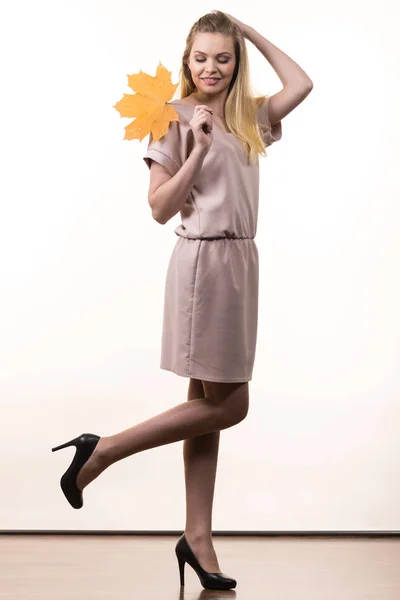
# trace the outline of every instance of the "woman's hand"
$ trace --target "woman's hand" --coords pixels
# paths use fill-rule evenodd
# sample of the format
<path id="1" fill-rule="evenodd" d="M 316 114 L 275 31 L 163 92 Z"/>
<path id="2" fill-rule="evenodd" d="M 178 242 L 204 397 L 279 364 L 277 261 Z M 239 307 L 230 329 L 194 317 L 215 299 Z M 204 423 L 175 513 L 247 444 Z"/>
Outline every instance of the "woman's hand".
<path id="1" fill-rule="evenodd" d="M 189 124 L 193 132 L 196 144 L 199 145 L 208 150 L 213 140 L 212 129 L 213 128 L 212 111 L 207 105 L 195 105 L 193 116 Z"/>
<path id="2" fill-rule="evenodd" d="M 212 10 L 211 13 L 223 12 L 226 16 L 230 18 L 239 28 L 241 32 L 245 38 L 248 38 L 248 34 L 250 27 L 234 17 L 225 11 Z"/>

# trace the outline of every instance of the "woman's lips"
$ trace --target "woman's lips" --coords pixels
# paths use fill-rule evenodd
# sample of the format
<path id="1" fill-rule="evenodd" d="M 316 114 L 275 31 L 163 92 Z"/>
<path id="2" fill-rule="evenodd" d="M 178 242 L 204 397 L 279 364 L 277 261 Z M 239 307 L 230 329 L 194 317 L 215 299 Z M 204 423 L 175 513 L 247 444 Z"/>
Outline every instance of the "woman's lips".
<path id="1" fill-rule="evenodd" d="M 221 78 L 213 78 L 207 79 L 209 78 L 203 78 L 203 81 L 205 81 L 205 83 L 209 85 L 213 85 L 217 83 L 220 79 Z"/>

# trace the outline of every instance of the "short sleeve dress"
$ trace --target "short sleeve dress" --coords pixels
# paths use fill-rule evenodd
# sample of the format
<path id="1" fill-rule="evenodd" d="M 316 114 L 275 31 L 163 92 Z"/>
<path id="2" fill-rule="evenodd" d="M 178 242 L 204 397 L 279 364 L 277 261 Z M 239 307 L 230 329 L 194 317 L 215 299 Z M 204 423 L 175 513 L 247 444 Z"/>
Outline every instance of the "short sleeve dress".
<path id="1" fill-rule="evenodd" d="M 173 230 L 178 237 L 170 258 L 166 274 L 160 368 L 180 375 L 205 381 L 228 382 L 244 382 L 251 381 L 256 349 L 258 314 L 259 272 L 258 250 L 255 241 L 257 226 L 259 191 L 259 166 L 258 157 L 250 165 L 243 147 L 237 138 L 214 124 L 212 142 L 190 194 L 180 213 L 182 223 Z M 169 102 L 179 114 L 180 121 L 172 121 L 166 134 L 155 143 L 151 136 L 144 159 L 149 169 L 153 160 L 163 165 L 173 177 L 188 158 L 194 145 L 194 136 L 189 124 L 196 107 L 184 99 L 176 99 Z M 262 136 L 266 147 L 282 138 L 281 121 L 271 126 L 268 116 L 269 97 L 265 97 L 257 110 L 257 121 L 267 127 Z"/>

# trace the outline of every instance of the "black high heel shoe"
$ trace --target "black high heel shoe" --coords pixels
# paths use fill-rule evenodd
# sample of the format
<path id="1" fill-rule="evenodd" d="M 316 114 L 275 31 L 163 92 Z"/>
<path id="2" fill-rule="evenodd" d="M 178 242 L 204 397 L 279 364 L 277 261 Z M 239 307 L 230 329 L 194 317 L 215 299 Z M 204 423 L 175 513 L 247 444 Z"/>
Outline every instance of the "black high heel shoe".
<path id="1" fill-rule="evenodd" d="M 52 448 L 52 452 L 74 445 L 77 448 L 71 465 L 61 478 L 60 482 L 61 488 L 66 498 L 73 508 L 78 509 L 83 506 L 82 491 L 76 486 L 76 480 L 78 472 L 91 456 L 100 438 L 98 435 L 85 433 L 72 440 L 59 446 Z"/>
<path id="2" fill-rule="evenodd" d="M 183 534 L 176 544 L 175 551 L 178 560 L 181 586 L 184 586 L 184 573 L 185 561 L 196 571 L 202 585 L 205 589 L 217 589 L 219 590 L 235 588 L 237 584 L 236 580 L 227 576 L 222 573 L 211 573 L 206 571 L 202 568 L 188 543 L 184 534 Z"/>

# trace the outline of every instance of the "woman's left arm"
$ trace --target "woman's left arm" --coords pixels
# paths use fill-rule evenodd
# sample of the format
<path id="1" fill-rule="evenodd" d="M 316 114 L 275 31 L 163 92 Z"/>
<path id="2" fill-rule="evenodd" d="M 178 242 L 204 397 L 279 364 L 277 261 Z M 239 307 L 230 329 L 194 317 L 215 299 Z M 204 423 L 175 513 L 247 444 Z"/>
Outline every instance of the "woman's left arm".
<path id="1" fill-rule="evenodd" d="M 291 58 L 277 47 L 265 38 L 253 28 L 245 24 L 224 11 L 224 14 L 236 23 L 245 38 L 252 42 L 268 61 L 277 74 L 283 85 L 300 88 L 312 89 L 313 85 L 312 81 L 305 71 Z M 210 12 L 219 12 L 215 10 Z"/>
<path id="2" fill-rule="evenodd" d="M 245 37 L 251 41 L 269 62 L 284 86 L 290 86 L 293 88 L 311 90 L 313 87 L 313 82 L 304 70 L 292 59 L 285 53 L 250 26 L 246 26 L 243 33 Z"/>
<path id="3" fill-rule="evenodd" d="M 309 94 L 313 88 L 313 83 L 311 79 L 307 74 L 297 63 L 281 50 L 265 38 L 253 28 L 243 23 L 231 15 L 225 12 L 228 17 L 237 24 L 245 38 L 252 42 L 267 60 L 275 71 L 282 83 L 283 89 L 270 97 L 269 104 L 269 117 L 272 125 L 281 120 L 302 102 Z"/>

